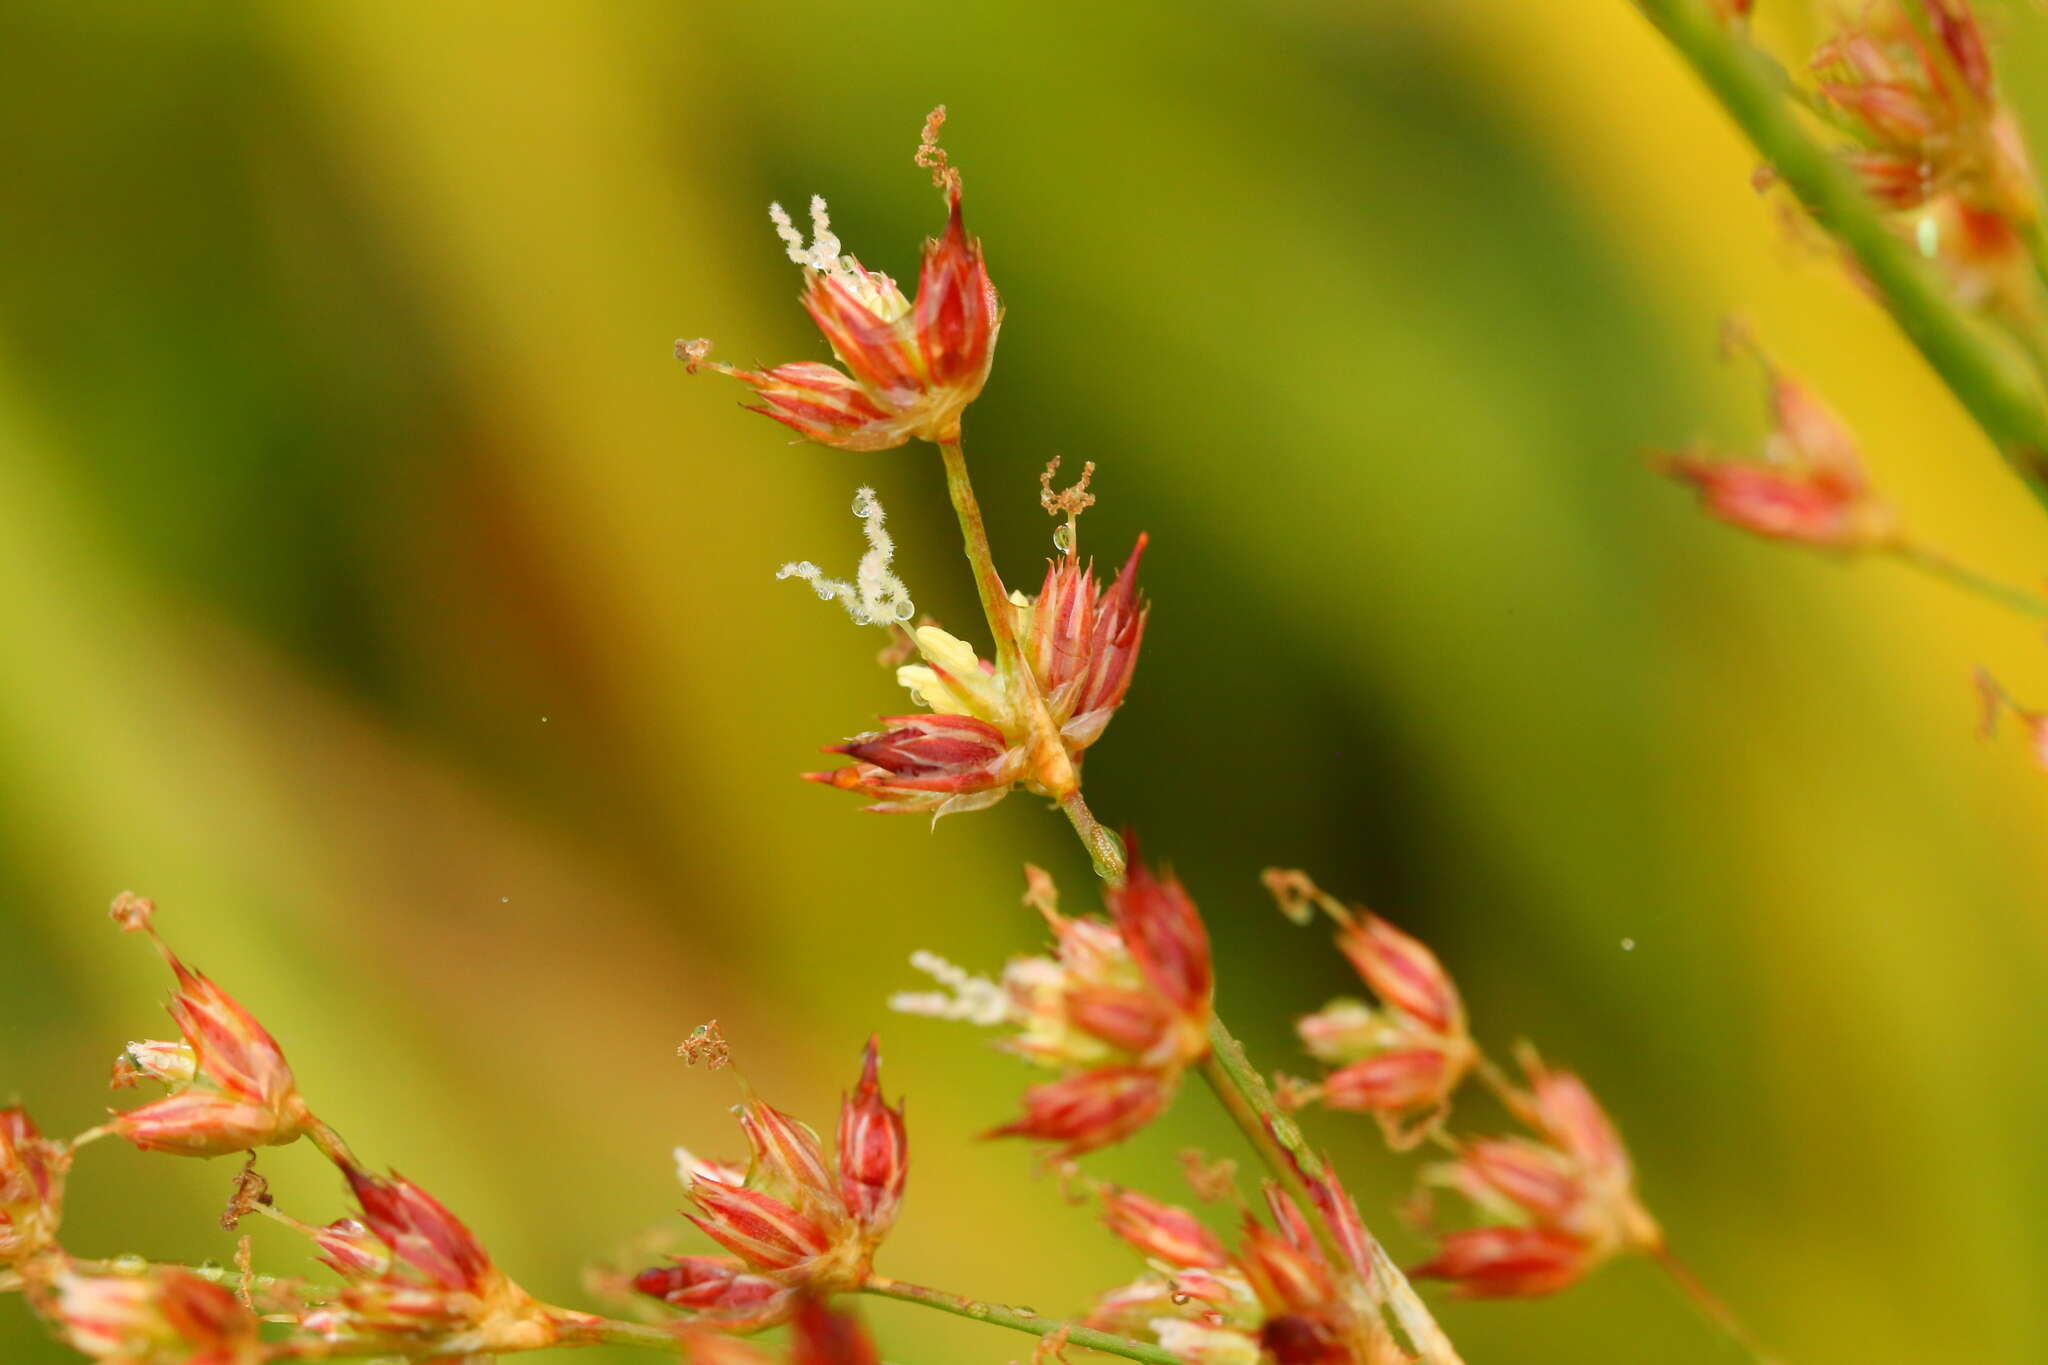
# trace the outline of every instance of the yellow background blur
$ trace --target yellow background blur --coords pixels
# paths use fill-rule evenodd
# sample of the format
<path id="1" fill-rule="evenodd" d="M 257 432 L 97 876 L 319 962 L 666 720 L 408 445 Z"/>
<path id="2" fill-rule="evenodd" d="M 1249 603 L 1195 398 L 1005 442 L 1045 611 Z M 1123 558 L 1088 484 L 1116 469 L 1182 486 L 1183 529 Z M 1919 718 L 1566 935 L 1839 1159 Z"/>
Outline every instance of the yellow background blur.
<path id="1" fill-rule="evenodd" d="M 1754 377 L 1713 358 L 1718 319 L 1736 310 L 1861 431 L 1876 477 L 1927 536 L 2018 582 L 2048 571 L 2041 516 L 1873 306 L 1782 230 L 1725 122 L 1621 0 L 1068 4 L 299 3 L 194 5 L 26 0 L 0 18 L 0 1084 L 60 1133 L 93 1124 L 120 1044 L 164 1031 L 165 972 L 102 911 L 127 886 L 157 898 L 170 936 L 285 1039 L 308 1095 L 359 1148 L 440 1194 L 537 1293 L 579 1303 L 578 1268 L 679 1219 L 669 1147 L 735 1154 L 731 1078 L 683 1068 L 674 1044 L 715 1016 L 767 1097 L 826 1126 L 868 1030 L 884 1030 L 887 1089 L 908 1095 L 916 1160 L 888 1272 L 1061 1313 L 1138 1269 L 1082 1209 L 1062 1205 L 1021 1145 L 976 1143 L 1030 1077 L 966 1028 L 884 1015 L 917 946 L 988 969 L 1039 940 L 1017 897 L 1025 857 L 1092 902 L 1073 840 L 1030 797 L 929 830 L 794 780 L 815 748 L 902 704 L 864 633 L 771 570 L 788 557 L 851 566 L 855 485 L 879 488 L 920 605 L 962 628 L 973 617 L 931 451 L 854 456 L 788 443 L 721 379 L 686 379 L 668 343 L 708 332 L 732 361 L 823 358 L 762 209 L 825 192 L 849 250 L 904 276 L 940 208 L 908 154 L 936 101 L 1010 314 L 968 441 L 1005 570 L 1029 584 L 1050 544 L 1035 477 L 1051 454 L 1102 464 L 1084 541 L 1109 556 L 1149 529 L 1154 618 L 1132 698 L 1089 763 L 1094 805 L 1179 865 L 1214 927 L 1226 1010 L 1267 1066 L 1303 1070 L 1287 1021 L 1348 984 L 1322 933 L 1287 931 L 1256 890 L 1262 865 L 1301 865 L 1430 939 L 1459 976 L 1490 1043 L 1525 1034 L 1586 1072 L 1619 1116 L 1680 1253 L 1799 1365 L 2048 1358 L 2045 1021 L 2048 785 L 2017 742 L 1976 743 L 1969 669 L 1988 663 L 2021 695 L 2048 699 L 2048 660 L 2032 627 L 1883 564 L 1840 567 L 1715 528 L 1642 468 L 1645 448 L 1757 433 Z M 1647 1264 L 1625 1263 L 1553 1302 L 1444 1308 L 1473 1363 L 1734 1359 Z M 80 1157 L 67 1232 L 80 1254 L 225 1258 L 233 1240 L 212 1227 L 234 1163 L 146 1159 L 110 1143 Z M 886 1303 L 865 1312 L 903 1365 L 1023 1358 L 1027 1340 Z M 1093 1167 L 1173 1196 L 1172 1151 L 1238 1148 L 1202 1093 L 1187 1093 L 1168 1124 Z M 1362 1121 L 1316 1121 L 1400 1258 L 1422 1251 L 1390 1210 L 1409 1177 Z M 2008 90 L 2048 136 L 2048 18 L 1998 6 Z M 264 1157 L 286 1207 L 322 1221 L 342 1211 L 333 1176 L 296 1148 Z M 0 1360 L 68 1360 L 5 1300 Z M 304 1266 L 290 1240 L 262 1236 L 266 1267 Z"/>

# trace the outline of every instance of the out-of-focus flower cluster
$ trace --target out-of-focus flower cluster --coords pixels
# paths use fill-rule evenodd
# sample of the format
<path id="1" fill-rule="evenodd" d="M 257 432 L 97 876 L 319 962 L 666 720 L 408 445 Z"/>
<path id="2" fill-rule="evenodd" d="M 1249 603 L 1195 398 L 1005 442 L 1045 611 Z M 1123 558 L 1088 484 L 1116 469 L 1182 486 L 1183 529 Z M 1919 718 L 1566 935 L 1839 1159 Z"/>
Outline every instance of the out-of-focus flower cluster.
<path id="1" fill-rule="evenodd" d="M 1310 1186 L 1318 1211 L 1331 1231 L 1335 1260 L 1318 1240 L 1302 1208 L 1274 1182 L 1263 1187 L 1270 1228 L 1246 1210 L 1235 1249 L 1229 1248 L 1189 1210 L 1116 1188 L 1101 1195 L 1105 1220 L 1110 1229 L 1146 1258 L 1152 1269 L 1145 1277 L 1101 1297 L 1088 1317 L 1088 1325 L 1159 1343 L 1189 1365 L 1255 1365 L 1266 1359 L 1281 1365 L 1379 1365 L 1406 1360 L 1386 1328 L 1375 1283 L 1369 1236 L 1348 1194 L 1332 1180 Z"/>
<path id="2" fill-rule="evenodd" d="M 912 960 L 948 989 L 895 995 L 890 1004 L 899 1011 L 1018 1029 L 1002 1046 L 1030 1061 L 1066 1074 L 1025 1092 L 1023 1116 L 995 1130 L 993 1136 L 1023 1136 L 1053 1144 L 1060 1156 L 1072 1156 L 1124 1139 L 1165 1110 L 1188 1066 L 1206 1056 L 1213 984 L 1208 938 L 1199 913 L 1177 878 L 1155 874 L 1134 856 L 1128 881 L 1103 889 L 1111 920 L 1063 915 L 1049 877 L 1029 867 L 1027 901 L 1043 915 L 1053 935 L 1054 955 L 1019 958 L 1008 965 L 999 983 L 972 976 L 927 953 Z"/>
<path id="3" fill-rule="evenodd" d="M 1316 1083 L 1289 1084 L 1283 1093 L 1294 1105 L 1319 1102 L 1334 1109 L 1368 1113 L 1379 1119 L 1390 1144 L 1401 1151 L 1421 1140 L 1447 1114 L 1451 1097 L 1478 1058 L 1458 990 L 1427 946 L 1368 910 L 1350 908 L 1321 890 L 1299 870 L 1269 869 L 1263 879 L 1285 914 L 1303 923 L 1319 908 L 1338 924 L 1336 943 L 1380 1004 L 1375 1007 L 1355 999 L 1338 999 L 1298 1021 L 1296 1029 L 1309 1052 L 1332 1069 Z"/>
<path id="4" fill-rule="evenodd" d="M 1450 1280 L 1470 1297 L 1524 1297 L 1548 1294 L 1569 1286 L 1603 1262 L 1624 1251 L 1659 1251 L 1663 1233 L 1637 1197 L 1631 1159 L 1613 1123 L 1579 1076 L 1547 1067 L 1526 1048 L 1521 1059 L 1529 1088 L 1503 1091 L 1512 1110 L 1538 1136 L 1476 1139 L 1459 1144 L 1457 1161 L 1433 1168 L 1426 1179 L 1467 1197 L 1483 1225 L 1446 1234 L 1435 1257 L 1411 1273 L 1419 1277 Z"/>
<path id="5" fill-rule="evenodd" d="M 827 1161 L 819 1139 L 807 1126 L 749 1094 L 737 1112 L 751 1155 L 747 1169 L 699 1160 L 679 1149 L 679 1172 L 697 1209 L 688 1219 L 732 1255 L 683 1256 L 636 1276 L 634 1285 L 641 1293 L 701 1315 L 701 1320 L 732 1330 L 751 1330 L 786 1321 L 805 1297 L 856 1289 L 869 1273 L 873 1254 L 896 1220 L 907 1176 L 907 1141 L 901 1108 L 890 1108 L 880 1093 L 877 1048 L 870 1041 L 858 1085 L 842 1104 L 838 1128 L 836 1171 Z"/>
<path id="6" fill-rule="evenodd" d="M 1763 365 L 1771 427 L 1758 456 L 1750 458 L 1696 452 L 1661 456 L 1656 460 L 1662 471 L 1697 490 L 1702 508 L 1714 517 L 1759 536 L 1837 551 L 1867 550 L 1894 543 L 1898 533 L 1896 515 L 1869 488 L 1855 440 L 1844 425 L 1809 388 L 1777 370 L 1757 351 Z M 1731 344 L 1756 350 L 1731 330 Z"/>

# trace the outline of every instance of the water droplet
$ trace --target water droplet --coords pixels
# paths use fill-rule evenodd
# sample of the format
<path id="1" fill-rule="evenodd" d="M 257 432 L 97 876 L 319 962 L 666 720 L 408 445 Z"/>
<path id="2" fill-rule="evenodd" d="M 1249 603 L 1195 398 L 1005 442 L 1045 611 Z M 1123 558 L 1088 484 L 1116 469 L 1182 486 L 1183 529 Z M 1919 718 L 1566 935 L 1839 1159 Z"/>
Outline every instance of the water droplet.
<path id="1" fill-rule="evenodd" d="M 875 506 L 872 492 L 866 489 L 862 489 L 857 491 L 852 503 L 852 514 L 864 520 L 874 514 Z"/>
<path id="2" fill-rule="evenodd" d="M 1033 1308 L 1023 1305 L 1016 1305 L 1015 1310 L 1019 1316 L 1028 1317 L 1035 1317 L 1039 1316 Z"/>
<path id="3" fill-rule="evenodd" d="M 1633 951 L 1636 946 L 1636 941 L 1631 937 L 1625 937 L 1620 941 L 1620 945 L 1623 951 Z"/>
<path id="4" fill-rule="evenodd" d="M 217 1261 L 209 1259 L 196 1266 L 196 1273 L 210 1281 L 217 1282 L 225 1275 L 225 1268 Z"/>
<path id="5" fill-rule="evenodd" d="M 545 724 L 549 722 L 549 717 L 544 715 L 545 716 L 540 717 L 540 723 Z"/>
<path id="6" fill-rule="evenodd" d="M 902 598 L 896 604 L 894 613 L 896 621 L 905 622 L 911 620 L 915 613 L 914 603 L 909 598 Z"/>
<path id="7" fill-rule="evenodd" d="M 1075 530 L 1071 523 L 1063 523 L 1055 529 L 1053 536 L 1053 542 L 1057 550 L 1064 554 L 1072 553 L 1075 541 Z"/>
<path id="8" fill-rule="evenodd" d="M 110 1263 L 110 1267 L 117 1275 L 142 1276 L 148 1269 L 148 1263 L 142 1256 L 133 1254 L 124 1254 L 113 1259 Z"/>
<path id="9" fill-rule="evenodd" d="M 501 904 L 505 903 L 509 903 L 509 897 L 501 897 Z"/>

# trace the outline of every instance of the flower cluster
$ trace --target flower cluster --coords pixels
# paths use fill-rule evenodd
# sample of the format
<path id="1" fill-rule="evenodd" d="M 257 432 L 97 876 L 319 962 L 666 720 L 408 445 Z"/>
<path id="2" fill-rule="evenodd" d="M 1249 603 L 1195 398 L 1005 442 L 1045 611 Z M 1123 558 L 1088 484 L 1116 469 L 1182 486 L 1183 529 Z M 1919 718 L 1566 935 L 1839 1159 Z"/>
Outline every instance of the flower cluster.
<path id="1" fill-rule="evenodd" d="M 1319 1243 L 1301 1206 L 1270 1181 L 1263 1190 L 1272 1228 L 1246 1212 L 1235 1251 L 1229 1249 L 1188 1210 L 1115 1188 L 1101 1196 L 1106 1223 L 1155 1267 L 1151 1273 L 1100 1298 L 1087 1321 L 1093 1326 L 1157 1342 L 1189 1365 L 1372 1365 L 1408 1359 L 1394 1348 L 1375 1301 L 1368 1236 L 1348 1196 L 1332 1184 L 1314 1187 L 1319 1213 L 1328 1213 L 1338 1257 L 1334 1262 Z"/>
<path id="2" fill-rule="evenodd" d="M 1062 915 L 1049 877 L 1030 867 L 1027 901 L 1042 913 L 1054 937 L 1054 955 L 1016 959 L 1006 968 L 1000 984 L 973 977 L 927 954 L 912 960 L 949 990 L 895 995 L 890 1004 L 899 1011 L 1018 1028 L 1005 1049 L 1066 1075 L 1026 1091 L 1023 1116 L 993 1131 L 992 1136 L 1022 1136 L 1053 1144 L 1065 1158 L 1122 1140 L 1159 1115 L 1171 1100 L 1187 1067 L 1208 1055 L 1213 982 L 1208 938 L 1199 913 L 1177 878 L 1155 874 L 1134 856 L 1128 881 L 1104 890 L 1112 920 Z"/>
<path id="3" fill-rule="evenodd" d="M 432 1342 L 449 1356 L 533 1349 L 557 1340 L 560 1323 L 499 1269 L 473 1233 L 436 1198 L 396 1173 L 379 1178 L 345 1162 L 341 1167 L 361 1213 L 310 1231 L 322 1261 L 341 1275 L 345 1283 L 337 1301 L 302 1314 L 298 1325 L 331 1341 L 364 1336 L 382 1340 Z"/>
<path id="4" fill-rule="evenodd" d="M 928 119 L 918 158 L 947 197 L 948 219 L 943 236 L 925 244 L 914 303 L 886 274 L 868 270 L 852 255 L 843 254 L 822 195 L 811 198 L 809 244 L 780 204 L 770 205 L 770 217 L 792 260 L 806 271 L 803 304 L 846 369 L 816 362 L 795 362 L 755 372 L 707 360 L 711 344 L 703 339 L 677 342 L 677 353 L 692 372 L 705 366 L 753 386 L 761 402 L 755 410 L 788 426 L 809 440 L 848 451 L 882 451 L 915 440 L 957 442 L 963 410 L 980 394 L 989 374 L 1003 311 L 977 241 L 966 233 L 962 220 L 960 178 L 936 143 L 945 112 L 942 105 Z"/>
<path id="5" fill-rule="evenodd" d="M 896 678 L 926 712 L 882 718 L 882 727 L 825 749 L 854 760 L 835 770 L 805 774 L 810 779 L 867 796 L 872 811 L 953 814 L 992 805 L 1018 784 L 1056 798 L 1072 788 L 1083 752 L 1099 738 L 1130 687 L 1148 614 L 1135 583 L 1146 541 L 1141 535 L 1116 578 L 1105 590 L 1090 564 L 1082 564 L 1070 534 L 1063 554 L 1051 561 L 1036 598 L 1012 592 L 1007 605 L 1022 657 L 985 661 L 972 646 L 934 625 L 920 625 L 909 636 L 923 662 L 900 666 Z M 879 520 L 871 497 L 856 508 Z M 846 585 L 819 584 L 822 595 Z M 864 558 L 862 581 L 874 572 Z M 885 600 L 909 602 L 891 591 Z"/>
<path id="6" fill-rule="evenodd" d="M 1662 471 L 1698 490 L 1703 509 L 1716 518 L 1760 536 L 1836 551 L 1872 549 L 1893 543 L 1897 536 L 1896 516 L 1869 490 L 1854 437 L 1810 390 L 1763 361 L 1772 426 L 1758 458 L 1716 457 L 1698 453 L 1664 455 L 1657 462 Z"/>
<path id="7" fill-rule="evenodd" d="M 103 1365 L 254 1365 L 267 1359 L 257 1318 L 229 1289 L 177 1267 L 155 1267 L 135 1275 L 85 1273 L 66 1267 L 55 1272 L 47 1287 L 47 1309 L 68 1345 Z"/>
<path id="8" fill-rule="evenodd" d="M 880 1093 L 877 1048 L 869 1042 L 858 1086 L 842 1105 L 837 1136 L 837 1170 L 828 1165 L 818 1137 L 806 1126 L 750 1095 L 737 1112 L 752 1155 L 748 1169 L 697 1160 L 679 1149 L 678 1168 L 697 1211 L 687 1218 L 733 1255 L 678 1257 L 669 1265 L 643 1271 L 633 1282 L 641 1293 L 702 1315 L 700 1319 L 729 1330 L 752 1330 L 786 1321 L 806 1297 L 856 1289 L 869 1274 L 873 1254 L 895 1222 L 907 1175 L 907 1141 L 901 1108 L 890 1108 Z"/>
<path id="9" fill-rule="evenodd" d="M 1333 1069 L 1313 1085 L 1290 1085 L 1286 1093 L 1296 1103 L 1322 1102 L 1329 1108 L 1374 1114 L 1395 1149 L 1410 1148 L 1441 1121 L 1453 1095 L 1478 1058 L 1459 993 L 1433 953 L 1421 942 L 1368 911 L 1350 908 L 1323 892 L 1301 871 L 1270 869 L 1263 878 L 1284 911 L 1299 922 L 1319 907 L 1338 924 L 1336 943 L 1380 1003 L 1375 1007 L 1354 999 L 1338 999 L 1298 1021 L 1296 1030 L 1310 1053 Z"/>
<path id="10" fill-rule="evenodd" d="M 54 1249 L 62 1211 L 65 1178 L 71 1156 L 69 1146 L 44 1138 L 26 1111 L 18 1106 L 0 1110 L 0 1269 Z"/>
<path id="11" fill-rule="evenodd" d="M 127 931 L 148 933 L 177 977 L 178 990 L 167 1007 L 182 1036 L 175 1042 L 150 1040 L 131 1043 L 114 1067 L 113 1086 L 121 1089 L 147 1078 L 164 1084 L 167 1097 L 115 1116 L 111 1126 L 140 1149 L 206 1157 L 292 1142 L 315 1126 L 314 1117 L 298 1093 L 294 1076 L 274 1038 L 226 992 L 182 962 L 155 931 L 153 903 L 125 893 L 114 904 L 112 916 Z"/>
<path id="12" fill-rule="evenodd" d="M 1460 1145 L 1457 1161 L 1432 1170 L 1429 1179 L 1464 1195 L 1487 1224 L 1446 1234 L 1435 1257 L 1410 1273 L 1453 1282 L 1469 1297 L 1527 1297 L 1549 1294 L 1573 1284 L 1595 1267 L 1623 1251 L 1658 1251 L 1664 1243 L 1660 1228 L 1635 1195 L 1633 1165 L 1614 1125 L 1580 1077 L 1550 1068 L 1526 1050 L 1521 1062 L 1530 1088 L 1508 1092 L 1506 1097 L 1519 1118 L 1537 1132 L 1538 1138 L 1507 1137 L 1473 1140 Z"/>
<path id="13" fill-rule="evenodd" d="M 1846 157 L 1869 193 L 1886 208 L 1917 209 L 1947 194 L 1971 207 L 2018 220 L 2032 213 L 2031 171 L 2015 119 L 1997 97 L 1989 55 L 1980 26 L 1965 0 L 1878 0 L 1855 22 L 1824 44 L 1811 60 L 1820 95 L 1858 140 Z"/>

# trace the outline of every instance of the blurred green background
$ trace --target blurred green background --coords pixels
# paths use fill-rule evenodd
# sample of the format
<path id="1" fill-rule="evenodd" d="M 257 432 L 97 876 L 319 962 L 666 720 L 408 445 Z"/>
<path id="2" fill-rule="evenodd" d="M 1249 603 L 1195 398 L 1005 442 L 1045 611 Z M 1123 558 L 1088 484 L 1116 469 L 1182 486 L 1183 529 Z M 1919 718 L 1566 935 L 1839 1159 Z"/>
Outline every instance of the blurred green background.
<path id="1" fill-rule="evenodd" d="M 1527 1035 L 1588 1075 L 1622 1121 L 1675 1246 L 1788 1357 L 1803 1364 L 2048 1359 L 2048 1181 L 2041 1178 L 2048 786 L 2020 747 L 1973 740 L 1972 666 L 2048 699 L 2048 658 L 2026 625 L 1883 564 L 1841 567 L 1719 530 L 1643 469 L 1645 448 L 1757 434 L 1754 377 L 1713 358 L 1718 319 L 1736 310 L 1861 431 L 1876 478 L 1927 536 L 2018 582 L 2048 569 L 2039 514 L 1878 312 L 1750 192 L 1744 146 L 1623 2 L 780 5 L 26 2 L 0 12 L 0 959 L 0 1081 L 56 1132 L 94 1123 L 114 1052 L 166 1029 L 162 965 L 102 913 L 123 887 L 155 896 L 171 937 L 284 1038 L 309 1096 L 360 1150 L 436 1191 L 538 1293 L 580 1303 L 579 1269 L 679 1220 L 669 1147 L 734 1153 L 731 1077 L 684 1069 L 674 1044 L 713 1017 L 771 1100 L 826 1125 L 869 1030 L 883 1029 L 888 1090 L 908 1094 L 915 1152 L 909 1207 L 883 1261 L 890 1273 L 1066 1313 L 1138 1267 L 1011 1144 L 976 1143 L 1030 1076 L 965 1028 L 884 1015 L 918 946 L 988 969 L 1040 937 L 1016 899 L 1028 857 L 1090 905 L 1086 866 L 1063 827 L 1028 796 L 944 825 L 873 816 L 794 777 L 825 743 L 902 704 L 865 634 L 771 571 L 792 556 L 851 566 L 855 484 L 879 488 L 920 604 L 962 629 L 973 611 L 931 451 L 855 456 L 787 443 L 720 379 L 686 379 L 668 343 L 708 332 L 732 361 L 823 358 L 762 209 L 823 191 L 849 250 L 904 275 L 940 209 L 908 154 L 936 101 L 1009 312 L 993 381 L 967 433 L 1004 567 L 1028 584 L 1051 547 L 1035 477 L 1049 455 L 1101 462 L 1086 543 L 1116 556 L 1145 528 L 1154 618 L 1131 700 L 1089 762 L 1093 804 L 1178 865 L 1214 926 L 1225 1010 L 1267 1066 L 1302 1070 L 1287 1021 L 1348 984 L 1322 933 L 1287 931 L 1257 891 L 1261 866 L 1299 865 L 1430 939 L 1461 979 L 1487 1041 Z M 1472 1362 L 1735 1359 L 1647 1264 L 1621 1263 L 1553 1302 L 1444 1307 Z M 233 1241 L 212 1226 L 234 1164 L 147 1159 L 109 1143 L 81 1155 L 67 1231 L 79 1253 L 225 1258 Z M 1023 1358 L 1026 1339 L 884 1303 L 866 1315 L 904 1365 Z M 1161 1128 L 1092 1167 L 1173 1196 L 1175 1149 L 1239 1150 L 1198 1091 Z M 1317 1121 L 1400 1258 L 1422 1251 L 1390 1209 L 1410 1177 L 1363 1121 Z M 2048 136 L 2047 17 L 2000 6 L 2008 89 Z M 333 1177 L 296 1148 L 264 1157 L 286 1206 L 313 1220 L 341 1212 Z M 0 1359 L 61 1361 L 17 1302 L 0 1300 Z M 263 1237 L 266 1266 L 303 1265 L 290 1241 Z"/>

